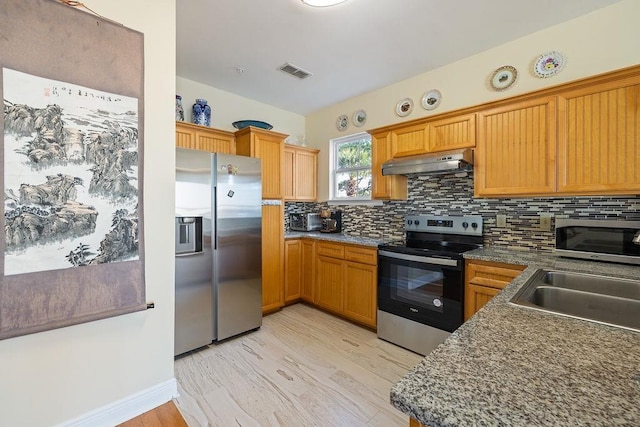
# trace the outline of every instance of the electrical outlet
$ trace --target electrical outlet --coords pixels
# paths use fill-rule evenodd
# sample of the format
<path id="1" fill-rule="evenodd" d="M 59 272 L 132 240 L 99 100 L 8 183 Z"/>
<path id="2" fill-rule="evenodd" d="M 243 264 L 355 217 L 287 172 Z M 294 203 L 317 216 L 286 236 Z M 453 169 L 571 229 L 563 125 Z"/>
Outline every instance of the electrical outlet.
<path id="1" fill-rule="evenodd" d="M 496 226 L 498 227 L 505 228 L 506 226 L 506 215 L 502 214 L 498 214 L 497 216 L 496 214 Z"/>
<path id="2" fill-rule="evenodd" d="M 551 214 L 546 213 L 542 213 L 541 215 L 540 213 L 540 229 L 543 231 L 551 231 Z"/>

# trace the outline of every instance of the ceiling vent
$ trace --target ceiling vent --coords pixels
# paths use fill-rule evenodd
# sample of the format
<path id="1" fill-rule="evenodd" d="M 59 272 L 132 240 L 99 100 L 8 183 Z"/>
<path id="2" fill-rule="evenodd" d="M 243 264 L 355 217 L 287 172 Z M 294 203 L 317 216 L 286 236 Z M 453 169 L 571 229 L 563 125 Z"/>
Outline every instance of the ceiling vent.
<path id="1" fill-rule="evenodd" d="M 312 75 L 311 73 L 289 63 L 286 63 L 278 69 L 297 78 L 302 79 L 306 78 Z"/>

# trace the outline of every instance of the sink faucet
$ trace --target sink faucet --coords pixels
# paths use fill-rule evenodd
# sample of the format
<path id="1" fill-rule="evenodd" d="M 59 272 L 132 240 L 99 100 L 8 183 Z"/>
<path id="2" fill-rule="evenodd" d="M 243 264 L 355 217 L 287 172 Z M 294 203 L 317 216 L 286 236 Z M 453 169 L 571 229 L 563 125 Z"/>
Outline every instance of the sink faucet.
<path id="1" fill-rule="evenodd" d="M 639 245 L 640 245 L 640 230 L 638 230 L 634 236 L 632 240 L 633 243 Z"/>

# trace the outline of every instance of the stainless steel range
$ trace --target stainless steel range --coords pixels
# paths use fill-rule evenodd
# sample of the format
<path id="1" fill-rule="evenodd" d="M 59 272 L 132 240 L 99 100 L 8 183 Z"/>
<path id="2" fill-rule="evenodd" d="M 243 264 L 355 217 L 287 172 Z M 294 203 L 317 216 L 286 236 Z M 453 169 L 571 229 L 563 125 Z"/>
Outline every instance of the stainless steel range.
<path id="1" fill-rule="evenodd" d="M 378 246 L 378 337 L 423 355 L 429 353 L 463 323 L 464 283 L 464 265 L 463 252 L 482 247 L 482 216 L 408 216 L 405 220 L 406 240 Z"/>

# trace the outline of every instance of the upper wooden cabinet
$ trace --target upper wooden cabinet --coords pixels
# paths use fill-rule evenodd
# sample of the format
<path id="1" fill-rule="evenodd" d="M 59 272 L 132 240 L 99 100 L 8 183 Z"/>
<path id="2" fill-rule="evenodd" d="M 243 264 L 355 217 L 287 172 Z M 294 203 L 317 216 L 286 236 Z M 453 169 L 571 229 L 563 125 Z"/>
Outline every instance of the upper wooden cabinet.
<path id="1" fill-rule="evenodd" d="M 184 122 L 177 121 L 176 124 L 176 146 L 178 147 L 213 152 L 231 154 L 235 154 L 235 142 L 234 133 Z"/>
<path id="2" fill-rule="evenodd" d="M 262 161 L 262 197 L 268 199 L 282 199 L 284 145 L 284 141 L 287 135 L 261 129 L 249 126 L 235 133 L 236 149 L 236 154 L 260 158 Z"/>
<path id="3" fill-rule="evenodd" d="M 387 176 L 382 176 L 382 164 L 391 158 L 390 131 L 384 131 L 377 133 L 372 133 L 372 199 L 383 200 L 407 200 L 407 180 L 406 176 L 397 175 Z"/>
<path id="4" fill-rule="evenodd" d="M 543 98 L 519 102 L 479 112 L 479 132 L 475 158 L 475 196 L 494 196 L 548 194 L 555 191 L 556 139 L 555 117 L 556 111 L 556 97 L 549 96 Z"/>
<path id="5" fill-rule="evenodd" d="M 423 119 L 417 122 L 413 121 L 401 126 L 390 128 L 391 158 L 396 158 L 450 150 L 460 148 L 468 148 L 476 146 L 476 113 L 472 113 L 436 119 Z"/>
<path id="6" fill-rule="evenodd" d="M 283 171 L 283 196 L 285 200 L 292 201 L 315 201 L 317 198 L 317 158 L 319 150 L 285 144 L 284 150 Z"/>
<path id="7" fill-rule="evenodd" d="M 640 186 L 640 77 L 634 77 L 613 81 L 561 93 L 558 98 L 558 192 L 573 194 L 594 194 L 639 193 Z"/>

